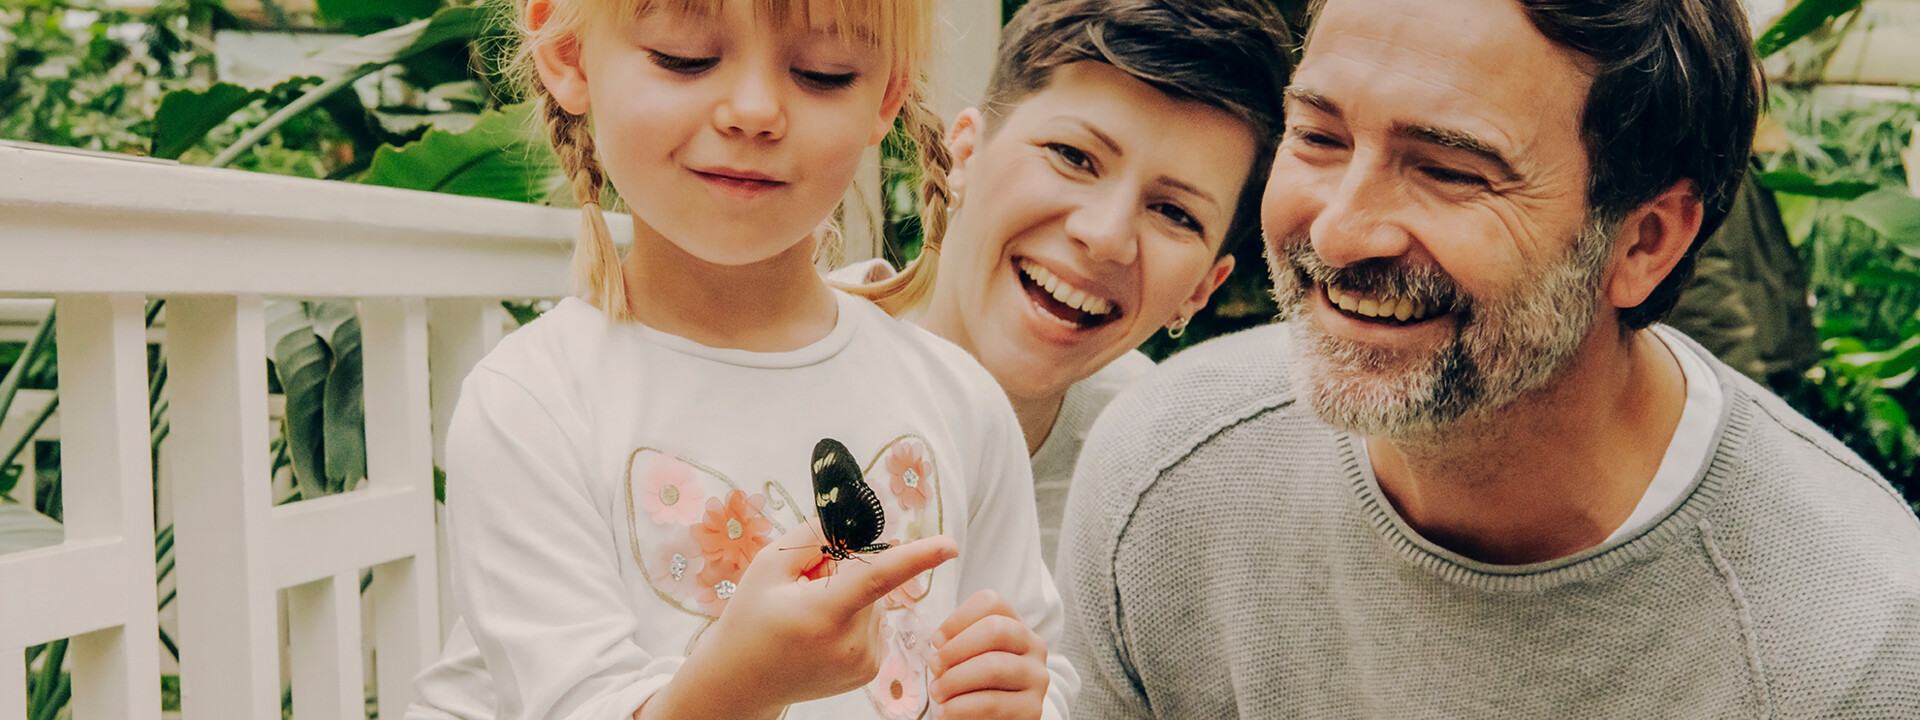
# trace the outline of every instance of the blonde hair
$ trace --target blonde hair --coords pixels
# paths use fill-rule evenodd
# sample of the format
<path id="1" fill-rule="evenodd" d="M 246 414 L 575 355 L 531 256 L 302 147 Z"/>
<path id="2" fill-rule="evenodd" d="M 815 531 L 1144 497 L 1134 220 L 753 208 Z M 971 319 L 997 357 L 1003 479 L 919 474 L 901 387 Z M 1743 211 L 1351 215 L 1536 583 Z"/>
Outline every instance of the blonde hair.
<path id="1" fill-rule="evenodd" d="M 625 17 L 633 18 L 657 11 L 718 14 L 725 0 L 549 0 L 545 18 L 529 17 L 536 0 L 512 0 L 517 39 L 506 67 L 510 78 L 529 90 L 582 215 L 572 265 L 574 292 L 621 323 L 638 320 L 626 293 L 620 251 L 614 246 L 602 209 L 607 179 L 596 152 L 588 117 L 564 110 L 535 72 L 532 53 L 537 44 L 577 39 L 589 22 Z M 947 201 L 946 176 L 952 164 L 942 142 L 943 124 L 930 109 L 923 73 L 932 40 L 932 0 L 830 0 L 833 17 L 856 19 L 854 31 L 845 36 L 872 40 L 890 59 L 894 81 L 904 84 L 902 121 L 928 161 L 925 185 L 939 184 L 937 209 L 923 197 L 924 210 L 938 221 L 925 220 L 927 247 L 937 262 L 938 234 L 944 232 Z M 809 22 L 813 4 L 808 0 L 754 0 L 757 10 L 780 22 Z M 898 295 L 917 300 L 927 288 L 889 290 L 885 284 L 859 291 L 893 313 L 906 306 L 888 299 Z M 823 241 L 834 233 L 828 223 L 816 237 Z"/>

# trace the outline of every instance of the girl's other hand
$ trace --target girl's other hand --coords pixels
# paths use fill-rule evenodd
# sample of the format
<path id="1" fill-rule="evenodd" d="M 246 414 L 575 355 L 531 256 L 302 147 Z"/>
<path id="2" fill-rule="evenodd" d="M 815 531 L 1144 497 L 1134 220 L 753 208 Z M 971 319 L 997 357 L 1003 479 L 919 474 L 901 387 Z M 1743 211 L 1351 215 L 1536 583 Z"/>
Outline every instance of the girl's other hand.
<path id="1" fill-rule="evenodd" d="M 1044 641 L 1015 613 L 1005 599 L 992 590 L 982 590 L 971 597 L 943 622 L 935 642 L 938 648 L 931 670 L 935 678 L 929 695 L 939 708 L 935 716 L 943 720 L 985 718 L 1003 719 L 1040 717 L 1050 677 L 1046 667 L 1047 649 Z"/>
<path id="2" fill-rule="evenodd" d="M 956 543 L 943 535 L 927 538 L 854 560 L 840 561 L 830 577 L 818 577 L 820 568 L 830 561 L 821 553 L 818 529 L 805 525 L 773 541 L 756 555 L 723 613 L 705 633 L 674 679 L 635 715 L 644 719 L 690 717 L 773 718 L 789 704 L 841 694 L 862 687 L 878 674 L 880 638 L 876 603 L 901 584 L 959 555 Z"/>

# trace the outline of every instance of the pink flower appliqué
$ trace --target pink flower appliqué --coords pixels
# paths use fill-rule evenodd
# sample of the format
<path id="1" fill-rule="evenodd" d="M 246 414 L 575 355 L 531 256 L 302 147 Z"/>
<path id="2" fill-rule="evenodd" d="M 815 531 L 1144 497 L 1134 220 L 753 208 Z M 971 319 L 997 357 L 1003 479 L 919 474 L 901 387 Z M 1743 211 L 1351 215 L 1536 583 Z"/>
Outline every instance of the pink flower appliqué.
<path id="1" fill-rule="evenodd" d="M 648 574 L 651 582 L 660 592 L 681 603 L 687 603 L 700 595 L 702 584 L 699 577 L 707 565 L 699 546 L 689 534 L 676 533 L 676 537 L 662 542 L 654 547 L 649 557 Z"/>
<path id="2" fill-rule="evenodd" d="M 654 456 L 647 469 L 643 493 L 639 499 L 643 509 L 656 524 L 671 526 L 688 526 L 700 519 L 707 497 L 706 492 L 696 483 L 693 466 L 670 454 L 662 453 Z"/>
<path id="3" fill-rule="evenodd" d="M 691 527 L 691 531 L 710 567 L 736 571 L 744 569 L 760 549 L 771 542 L 771 523 L 762 513 L 767 499 L 761 494 L 749 495 L 738 489 L 730 491 L 723 502 L 720 498 L 708 498 L 704 519 Z"/>
<path id="4" fill-rule="evenodd" d="M 745 568 L 735 568 L 724 565 L 710 563 L 697 575 L 697 581 L 700 585 L 695 601 L 704 612 L 717 617 L 723 612 L 728 602 L 738 589 L 738 585 Z"/>
<path id="5" fill-rule="evenodd" d="M 883 661 L 878 676 L 868 687 L 869 695 L 882 716 L 888 720 L 913 720 L 919 716 L 927 703 L 927 693 L 920 673 L 911 666 L 903 653 L 895 650 Z"/>
<path id="6" fill-rule="evenodd" d="M 927 506 L 927 491 L 933 478 L 933 467 L 924 444 L 917 439 L 907 438 L 896 443 L 889 450 L 885 459 L 885 465 L 890 478 L 890 489 L 901 505 L 908 510 L 917 510 Z"/>

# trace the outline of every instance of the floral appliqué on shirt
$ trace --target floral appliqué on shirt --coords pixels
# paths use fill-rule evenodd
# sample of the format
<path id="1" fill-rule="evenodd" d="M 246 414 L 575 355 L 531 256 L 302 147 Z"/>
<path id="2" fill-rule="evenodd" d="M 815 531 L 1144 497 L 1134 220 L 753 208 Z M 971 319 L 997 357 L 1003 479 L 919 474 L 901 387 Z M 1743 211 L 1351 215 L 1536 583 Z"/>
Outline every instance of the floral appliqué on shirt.
<path id="1" fill-rule="evenodd" d="M 758 488 L 744 488 L 707 466 L 652 448 L 639 448 L 629 455 L 626 472 L 629 530 L 634 557 L 655 593 L 672 607 L 711 621 L 723 612 L 753 556 L 788 527 L 771 513 L 786 510 L 796 526 L 812 515 L 812 503 L 797 503 L 783 485 L 767 480 Z M 927 716 L 933 627 L 915 608 L 932 591 L 932 572 L 911 579 L 882 602 L 883 655 L 880 674 L 865 689 L 878 716 L 887 720 L 916 720 Z M 881 540 L 898 544 L 942 533 L 944 521 L 937 466 L 930 447 L 922 438 L 905 434 L 884 445 L 865 467 L 864 478 L 881 499 L 887 517 Z M 795 487 L 812 487 L 803 458 L 794 462 Z"/>

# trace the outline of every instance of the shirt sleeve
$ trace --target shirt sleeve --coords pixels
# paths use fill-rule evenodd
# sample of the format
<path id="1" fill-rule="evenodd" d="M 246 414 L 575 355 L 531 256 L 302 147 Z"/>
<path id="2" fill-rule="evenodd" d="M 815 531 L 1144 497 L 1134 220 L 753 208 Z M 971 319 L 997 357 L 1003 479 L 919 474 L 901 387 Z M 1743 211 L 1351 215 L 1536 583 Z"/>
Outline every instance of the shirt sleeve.
<path id="1" fill-rule="evenodd" d="M 1154 717 L 1136 672 L 1124 650 L 1124 638 L 1119 626 L 1120 610 L 1114 563 L 1115 546 L 1125 518 L 1109 509 L 1106 500 L 1112 488 L 1129 487 L 1141 470 L 1126 451 L 1127 438 L 1117 437 L 1109 423 L 1099 423 L 1085 443 L 1069 492 L 1056 565 L 1066 616 L 1062 651 L 1085 676 L 1072 710 L 1081 717 L 1109 719 L 1149 718 Z"/>
<path id="2" fill-rule="evenodd" d="M 1079 677 L 1060 644 L 1065 613 L 1053 580 L 1042 558 L 1031 470 L 1018 421 L 1002 396 L 995 395 L 990 402 L 979 463 L 968 492 L 967 545 L 961 548 L 960 601 L 985 588 L 1000 592 L 1011 607 L 1047 643 L 1050 681 L 1042 718 L 1064 719 L 1080 685 Z"/>
<path id="3" fill-rule="evenodd" d="M 650 656 L 633 639 L 639 620 L 619 573 L 620 559 L 609 522 L 590 492 L 588 463 L 579 442 L 588 436 L 581 422 L 557 417 L 522 385 L 483 366 L 466 380 L 447 435 L 448 527 L 454 597 L 491 675 L 501 720 L 615 720 L 629 717 L 654 692 L 667 683 L 684 658 Z"/>

